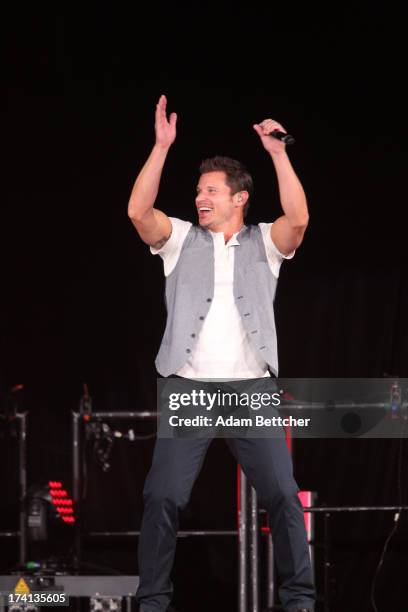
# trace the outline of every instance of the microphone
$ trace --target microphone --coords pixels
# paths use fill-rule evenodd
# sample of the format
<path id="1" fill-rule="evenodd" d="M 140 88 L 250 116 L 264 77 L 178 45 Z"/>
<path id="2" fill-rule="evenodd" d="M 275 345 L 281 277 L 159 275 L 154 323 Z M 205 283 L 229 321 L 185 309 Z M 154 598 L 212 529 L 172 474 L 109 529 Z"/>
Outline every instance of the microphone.
<path id="1" fill-rule="evenodd" d="M 295 143 L 295 141 L 294 137 L 286 133 L 279 130 L 274 130 L 268 135 L 275 138 L 283 142 L 287 145 L 290 145 Z"/>

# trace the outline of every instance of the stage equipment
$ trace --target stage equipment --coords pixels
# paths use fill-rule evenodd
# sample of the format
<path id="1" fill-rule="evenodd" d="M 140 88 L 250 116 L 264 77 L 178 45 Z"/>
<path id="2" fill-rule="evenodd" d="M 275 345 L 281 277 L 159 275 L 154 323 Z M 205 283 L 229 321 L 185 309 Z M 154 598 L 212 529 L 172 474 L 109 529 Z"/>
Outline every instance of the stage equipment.
<path id="1" fill-rule="evenodd" d="M 90 606 L 89 608 L 90 612 L 96 612 L 103 611 L 114 612 L 122 610 L 122 597 L 99 597 L 90 597 Z"/>
<path id="2" fill-rule="evenodd" d="M 106 423 L 101 421 L 90 422 L 90 421 L 85 424 L 85 432 L 86 440 L 92 443 L 93 453 L 98 463 L 104 472 L 108 471 L 110 467 L 109 459 L 115 439 L 126 439 L 133 442 L 137 439 L 133 429 L 128 429 L 128 431 L 124 432 L 117 430 L 112 430 L 110 426 Z"/>
<path id="3" fill-rule="evenodd" d="M 84 576 L 46 574 L 34 575 L 24 574 L 9 576 L 0 576 L 0 593 L 7 593 L 22 592 L 17 590 L 19 584 L 23 581 L 25 593 L 65 593 L 69 599 L 69 607 L 61 607 L 60 610 L 74 610 L 79 598 L 88 598 L 94 601 L 94 605 L 98 606 L 109 601 L 121 603 L 119 610 L 132 611 L 131 598 L 135 596 L 138 585 L 138 576 L 117 575 L 109 576 L 88 575 Z M 5 607 L 0 598 L 0 612 L 5 612 Z M 101 609 L 115 609 L 103 607 Z M 75 598 L 75 602 L 70 599 Z"/>
<path id="4" fill-rule="evenodd" d="M 30 488 L 27 497 L 27 514 L 28 534 L 30 539 L 34 541 L 44 541 L 48 539 L 48 531 L 55 531 L 55 523 L 64 523 L 67 525 L 73 525 L 75 521 L 73 506 L 73 502 L 60 481 L 51 480 L 47 484 L 35 485 Z"/>
<path id="5" fill-rule="evenodd" d="M 27 538 L 26 502 L 27 488 L 27 440 L 27 412 L 19 412 L 19 393 L 23 390 L 23 385 L 17 385 L 11 389 L 6 399 L 6 409 L 4 414 L 0 414 L 0 426 L 4 435 L 16 439 L 18 456 L 18 487 L 19 527 L 18 531 L 0 531 L 0 538 L 18 538 L 18 558 L 20 565 L 24 564 L 26 560 Z"/>

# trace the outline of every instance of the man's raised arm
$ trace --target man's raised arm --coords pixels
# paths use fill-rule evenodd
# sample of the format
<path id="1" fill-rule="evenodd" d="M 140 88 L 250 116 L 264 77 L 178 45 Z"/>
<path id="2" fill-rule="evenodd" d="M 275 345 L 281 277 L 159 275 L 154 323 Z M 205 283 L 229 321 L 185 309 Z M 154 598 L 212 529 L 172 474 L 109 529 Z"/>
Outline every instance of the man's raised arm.
<path id="1" fill-rule="evenodd" d="M 156 141 L 151 153 L 139 174 L 133 187 L 128 206 L 128 215 L 143 241 L 149 245 L 160 249 L 170 237 L 172 229 L 171 222 L 167 215 L 161 211 L 154 209 L 154 204 L 157 197 L 163 167 L 169 150 L 176 137 L 176 125 L 177 117 L 175 113 L 171 113 L 168 121 L 166 114 L 167 99 L 163 94 L 157 103 L 155 117 L 155 125 Z"/>
<path id="2" fill-rule="evenodd" d="M 302 185 L 293 168 L 285 150 L 285 144 L 269 135 L 275 129 L 285 132 L 284 128 L 278 123 L 271 119 L 267 119 L 262 122 L 253 126 L 260 138 L 264 147 L 271 156 L 277 175 L 281 204 L 284 214 L 273 223 L 271 229 L 271 237 L 278 250 L 284 255 L 288 255 L 300 246 L 309 220 L 308 208 L 305 194 Z"/>

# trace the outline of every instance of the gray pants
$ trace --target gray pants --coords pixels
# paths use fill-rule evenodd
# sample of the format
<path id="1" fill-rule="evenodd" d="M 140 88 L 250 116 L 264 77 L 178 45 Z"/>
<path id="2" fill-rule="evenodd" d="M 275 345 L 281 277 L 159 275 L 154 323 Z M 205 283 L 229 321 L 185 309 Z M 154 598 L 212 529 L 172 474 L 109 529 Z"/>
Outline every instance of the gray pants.
<path id="1" fill-rule="evenodd" d="M 176 547 L 179 511 L 188 503 L 192 489 L 202 466 L 211 439 L 182 439 L 157 438 L 152 465 L 146 480 L 144 491 L 145 506 L 139 543 L 139 563 L 140 585 L 136 595 L 142 612 L 165 612 L 171 600 L 173 590 L 170 578 Z M 293 477 L 292 461 L 285 440 L 281 438 L 234 438 L 225 440 L 257 494 L 261 506 L 267 510 L 272 534 L 276 564 L 280 580 L 279 595 L 285 610 L 302 608 L 313 609 L 315 596 L 303 512 L 297 494 L 299 489 Z"/>

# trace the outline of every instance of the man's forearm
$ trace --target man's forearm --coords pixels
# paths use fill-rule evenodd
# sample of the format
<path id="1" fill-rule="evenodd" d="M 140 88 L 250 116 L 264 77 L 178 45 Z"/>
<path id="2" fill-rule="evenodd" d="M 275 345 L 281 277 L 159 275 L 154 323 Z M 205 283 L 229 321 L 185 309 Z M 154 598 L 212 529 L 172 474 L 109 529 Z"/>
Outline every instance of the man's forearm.
<path id="1" fill-rule="evenodd" d="M 271 153 L 271 157 L 276 171 L 278 182 L 281 206 L 288 221 L 293 228 L 302 227 L 306 226 L 309 218 L 306 197 L 301 183 L 294 170 L 286 152 L 283 151 L 279 153 Z"/>
<path id="2" fill-rule="evenodd" d="M 128 206 L 128 214 L 131 219 L 136 220 L 142 220 L 145 215 L 153 208 L 158 192 L 163 167 L 168 153 L 169 147 L 161 147 L 155 144 L 150 155 L 138 176 L 133 187 Z"/>

